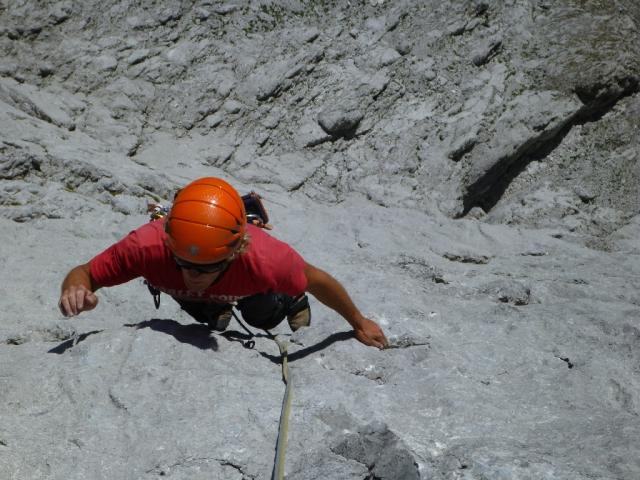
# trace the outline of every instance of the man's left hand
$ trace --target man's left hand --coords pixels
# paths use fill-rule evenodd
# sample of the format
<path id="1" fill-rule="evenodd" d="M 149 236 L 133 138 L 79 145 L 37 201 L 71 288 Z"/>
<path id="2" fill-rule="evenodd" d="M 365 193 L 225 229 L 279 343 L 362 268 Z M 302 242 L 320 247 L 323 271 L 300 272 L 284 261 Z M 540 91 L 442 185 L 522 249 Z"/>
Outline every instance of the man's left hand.
<path id="1" fill-rule="evenodd" d="M 368 346 L 376 347 L 380 349 L 385 349 L 388 345 L 388 341 L 379 325 L 375 322 L 363 316 L 354 329 L 356 338 L 362 343 Z"/>

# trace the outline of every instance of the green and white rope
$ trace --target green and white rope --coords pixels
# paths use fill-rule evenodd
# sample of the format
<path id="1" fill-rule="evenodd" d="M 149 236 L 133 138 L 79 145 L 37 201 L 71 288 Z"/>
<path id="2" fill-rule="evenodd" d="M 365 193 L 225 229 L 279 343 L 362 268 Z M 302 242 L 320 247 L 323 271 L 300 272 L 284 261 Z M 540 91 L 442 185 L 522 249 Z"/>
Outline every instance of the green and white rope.
<path id="1" fill-rule="evenodd" d="M 282 373 L 283 381 L 286 386 L 282 406 L 277 440 L 276 451 L 272 480 L 284 480 L 284 475 L 286 450 L 288 433 L 289 418 L 292 400 L 292 396 L 291 383 L 288 365 L 288 341 L 279 339 L 278 337 L 272 337 L 279 347 L 282 364 Z"/>

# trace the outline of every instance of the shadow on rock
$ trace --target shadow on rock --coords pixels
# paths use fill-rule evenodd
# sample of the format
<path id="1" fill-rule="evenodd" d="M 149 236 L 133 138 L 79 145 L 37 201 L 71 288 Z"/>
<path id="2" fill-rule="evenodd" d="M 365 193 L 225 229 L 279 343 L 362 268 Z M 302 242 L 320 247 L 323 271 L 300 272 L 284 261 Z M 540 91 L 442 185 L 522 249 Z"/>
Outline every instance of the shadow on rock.
<path id="1" fill-rule="evenodd" d="M 97 330 L 78 335 L 77 340 L 72 337 L 66 340 L 57 346 L 47 351 L 47 353 L 63 354 L 69 349 L 81 342 L 91 335 L 100 333 L 104 330 Z"/>
<path id="2" fill-rule="evenodd" d="M 215 338 L 211 337 L 211 331 L 206 325 L 196 324 L 183 325 L 174 320 L 168 319 L 152 319 L 134 324 L 124 324 L 124 326 L 138 329 L 149 328 L 153 330 L 171 335 L 177 340 L 182 343 L 187 343 L 203 350 L 218 350 L 218 344 Z"/>
<path id="3" fill-rule="evenodd" d="M 339 341 L 349 340 L 355 337 L 353 331 L 347 331 L 343 332 L 339 332 L 332 334 L 320 342 L 292 353 L 288 353 L 288 361 L 291 362 L 301 359 L 309 355 L 325 349 L 330 345 Z M 259 354 L 275 363 L 280 364 L 282 358 L 278 355 L 271 355 L 260 351 Z"/>

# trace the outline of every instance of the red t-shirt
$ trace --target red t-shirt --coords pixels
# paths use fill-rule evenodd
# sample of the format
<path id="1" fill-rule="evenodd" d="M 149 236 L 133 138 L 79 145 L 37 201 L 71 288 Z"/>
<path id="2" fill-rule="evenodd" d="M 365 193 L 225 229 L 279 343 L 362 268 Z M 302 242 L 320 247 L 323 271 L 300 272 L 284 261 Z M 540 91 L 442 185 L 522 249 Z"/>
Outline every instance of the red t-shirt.
<path id="1" fill-rule="evenodd" d="M 262 229 L 249 224 L 247 229 L 251 239 L 248 250 L 236 258 L 225 272 L 208 288 L 201 292 L 188 291 L 184 283 L 181 271 L 172 258 L 171 252 L 165 245 L 164 220 L 157 220 L 146 224 L 131 232 L 124 238 L 93 258 L 90 262 L 91 275 L 97 284 L 104 286 L 111 286 L 123 283 L 138 277 L 144 277 L 151 285 L 177 299 L 226 303 L 233 302 L 248 296 L 260 293 L 281 293 L 296 296 L 304 292 L 307 285 L 304 269 L 305 263 L 301 256 L 287 244 L 269 235 Z"/>

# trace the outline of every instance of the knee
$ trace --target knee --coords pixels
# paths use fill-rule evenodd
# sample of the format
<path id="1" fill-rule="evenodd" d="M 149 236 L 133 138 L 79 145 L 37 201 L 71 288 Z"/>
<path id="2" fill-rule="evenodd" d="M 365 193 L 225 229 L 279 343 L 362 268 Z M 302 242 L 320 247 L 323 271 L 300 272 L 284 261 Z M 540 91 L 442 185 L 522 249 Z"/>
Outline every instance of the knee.
<path id="1" fill-rule="evenodd" d="M 269 293 L 251 296 L 238 302 L 238 308 L 241 312 L 244 319 L 249 325 L 266 330 L 274 328 L 287 318 L 293 332 L 302 326 L 308 326 L 310 322 L 310 312 L 308 300 L 305 294 L 295 298 L 285 294 Z"/>
<path id="2" fill-rule="evenodd" d="M 238 308 L 241 312 L 243 317 L 248 324 L 255 327 L 267 330 L 275 327 L 285 318 L 287 302 L 286 295 L 276 294 L 259 294 L 243 299 L 238 302 Z"/>

